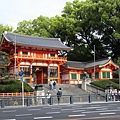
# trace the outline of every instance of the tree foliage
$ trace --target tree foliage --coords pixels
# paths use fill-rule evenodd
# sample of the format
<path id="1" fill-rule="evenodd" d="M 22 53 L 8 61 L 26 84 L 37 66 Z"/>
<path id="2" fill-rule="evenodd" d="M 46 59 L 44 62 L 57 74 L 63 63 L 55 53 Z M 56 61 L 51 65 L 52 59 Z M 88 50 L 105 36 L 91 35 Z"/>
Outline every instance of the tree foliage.
<path id="1" fill-rule="evenodd" d="M 73 18 L 75 21 L 75 29 L 77 37 L 77 45 L 80 47 L 84 45 L 88 45 L 87 46 L 86 50 L 89 55 L 92 56 L 91 52 L 94 50 L 94 44 L 96 47 L 95 51 L 96 53 L 96 59 L 101 58 L 108 57 L 110 56 L 115 59 L 116 57 L 117 59 L 120 55 L 119 52 L 120 36 L 119 32 L 120 26 L 119 28 L 120 20 L 120 4 L 119 0 L 88 0 L 84 1 L 74 0 L 73 3 L 68 2 L 64 8 L 62 17 L 63 15 L 66 19 L 69 18 Z M 74 38 L 73 43 L 75 40 Z M 89 54 L 88 52 L 89 49 Z"/>
<path id="2" fill-rule="evenodd" d="M 7 53 L 0 51 L 0 76 L 4 77 L 4 76 L 8 74 L 8 72 L 7 67 L 10 61 L 9 62 L 9 57 Z"/>
<path id="3" fill-rule="evenodd" d="M 0 35 L 3 35 L 1 34 L 5 31 L 10 31 L 8 32 L 12 31 L 13 28 L 10 26 L 5 26 L 1 24 L 0 25 Z M 1 40 L 1 36 L 0 37 L 0 42 Z"/>
<path id="4" fill-rule="evenodd" d="M 15 32 L 21 33 L 24 34 L 37 36 L 44 37 L 57 37 L 61 38 L 61 41 L 68 46 L 69 46 L 75 49 L 74 50 L 68 53 L 68 60 L 72 60 L 83 61 L 93 60 L 93 56 L 94 46 L 95 44 L 95 49 L 96 59 L 106 58 L 107 57 L 111 57 L 115 60 L 119 58 L 120 56 L 120 27 L 120 4 L 119 0 L 89 0 L 83 1 L 75 0 L 72 2 L 67 2 L 62 12 L 62 15 L 49 18 L 44 16 L 40 16 L 32 21 L 24 21 L 19 23 L 17 28 Z"/>

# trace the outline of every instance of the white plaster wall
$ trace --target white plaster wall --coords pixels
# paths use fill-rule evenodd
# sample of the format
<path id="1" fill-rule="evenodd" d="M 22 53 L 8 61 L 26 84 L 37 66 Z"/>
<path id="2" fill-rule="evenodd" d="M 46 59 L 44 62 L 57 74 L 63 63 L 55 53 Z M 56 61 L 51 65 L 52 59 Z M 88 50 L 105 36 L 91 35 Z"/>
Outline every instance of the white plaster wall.
<path id="1" fill-rule="evenodd" d="M 30 63 L 28 62 L 21 62 L 20 65 L 30 65 Z"/>
<path id="2" fill-rule="evenodd" d="M 48 66 L 58 66 L 58 64 L 51 64 Z"/>
<path id="3" fill-rule="evenodd" d="M 66 75 L 62 75 L 62 80 L 68 80 L 68 74 L 64 74 Z"/>

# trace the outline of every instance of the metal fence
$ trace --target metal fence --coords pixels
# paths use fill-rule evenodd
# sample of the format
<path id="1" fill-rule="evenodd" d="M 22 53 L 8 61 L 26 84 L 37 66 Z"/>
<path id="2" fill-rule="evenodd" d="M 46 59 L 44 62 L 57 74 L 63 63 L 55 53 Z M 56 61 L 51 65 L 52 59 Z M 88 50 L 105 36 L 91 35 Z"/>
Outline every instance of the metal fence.
<path id="1" fill-rule="evenodd" d="M 117 98 L 120 98 L 120 96 L 115 96 L 116 99 L 110 99 L 110 95 L 108 94 L 82 94 L 80 95 L 62 95 L 62 97 L 60 99 L 60 104 L 69 104 L 80 103 L 87 102 L 85 103 L 98 102 L 106 102 L 116 100 L 120 100 Z M 49 98 L 46 97 L 48 96 L 26 96 L 28 97 L 24 97 L 24 106 L 28 106 L 43 105 L 48 105 L 46 104 L 53 105 L 58 104 L 58 101 L 57 96 L 52 96 Z M 7 107 L 10 106 L 8 107 L 18 106 L 22 106 L 23 104 L 23 98 L 21 97 L 2 97 L 1 96 L 0 101 L 1 108 Z"/>

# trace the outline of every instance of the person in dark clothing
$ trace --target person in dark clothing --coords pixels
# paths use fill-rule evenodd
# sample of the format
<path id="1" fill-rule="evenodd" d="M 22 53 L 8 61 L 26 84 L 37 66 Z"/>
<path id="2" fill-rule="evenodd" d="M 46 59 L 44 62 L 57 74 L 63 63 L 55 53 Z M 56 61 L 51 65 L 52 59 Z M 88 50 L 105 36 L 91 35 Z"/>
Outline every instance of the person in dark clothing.
<path id="1" fill-rule="evenodd" d="M 58 103 L 59 104 L 60 103 L 60 99 L 62 95 L 62 91 L 60 87 L 57 93 Z"/>

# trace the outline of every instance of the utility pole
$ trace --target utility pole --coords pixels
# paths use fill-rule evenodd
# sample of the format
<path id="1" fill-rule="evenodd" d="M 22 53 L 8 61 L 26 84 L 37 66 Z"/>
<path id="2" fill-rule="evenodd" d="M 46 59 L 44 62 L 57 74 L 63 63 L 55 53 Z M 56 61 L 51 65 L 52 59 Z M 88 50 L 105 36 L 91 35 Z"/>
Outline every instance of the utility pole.
<path id="1" fill-rule="evenodd" d="M 95 78 L 95 44 L 94 46 L 94 80 Z"/>
<path id="2" fill-rule="evenodd" d="M 14 58 L 14 70 L 15 80 L 16 78 L 16 36 L 15 34 L 14 46 L 14 55 L 15 53 Z"/>

